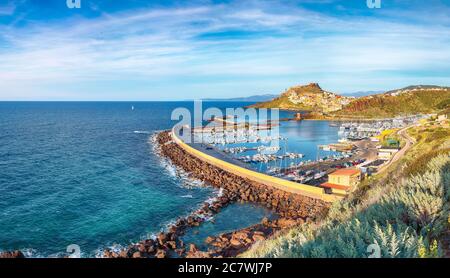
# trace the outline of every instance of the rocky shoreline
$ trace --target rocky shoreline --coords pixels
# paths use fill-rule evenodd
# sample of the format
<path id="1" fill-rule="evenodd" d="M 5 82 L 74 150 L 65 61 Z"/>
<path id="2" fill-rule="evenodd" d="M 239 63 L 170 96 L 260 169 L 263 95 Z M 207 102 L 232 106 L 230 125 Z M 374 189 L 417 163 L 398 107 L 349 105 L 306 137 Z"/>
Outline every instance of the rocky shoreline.
<path id="1" fill-rule="evenodd" d="M 21 258 L 25 258 L 24 254 L 21 251 L 17 250 L 16 251 L 12 251 L 0 252 L 0 259 L 4 259 Z"/>
<path id="2" fill-rule="evenodd" d="M 221 194 L 211 202 L 207 202 L 199 209 L 188 216 L 180 218 L 164 232 L 159 233 L 155 239 L 148 239 L 132 245 L 117 253 L 108 249 L 104 251 L 103 257 L 110 258 L 155 258 L 178 257 L 194 258 L 209 257 L 234 257 L 248 249 L 255 242 L 263 240 L 281 230 L 310 221 L 325 213 L 329 205 L 323 201 L 291 193 L 286 192 L 257 183 L 222 170 L 203 161 L 187 153 L 173 141 L 168 130 L 157 134 L 156 142 L 159 146 L 161 155 L 169 159 L 173 164 L 187 172 L 191 178 L 200 180 L 211 186 L 221 189 Z M 263 219 L 262 223 L 257 224 L 247 228 L 213 237 L 208 237 L 205 242 L 208 246 L 207 250 L 201 250 L 193 244 L 186 245 L 180 238 L 189 227 L 199 226 L 207 218 L 217 213 L 224 207 L 233 202 L 250 202 L 262 205 L 275 212 L 278 217 L 273 220 Z"/>

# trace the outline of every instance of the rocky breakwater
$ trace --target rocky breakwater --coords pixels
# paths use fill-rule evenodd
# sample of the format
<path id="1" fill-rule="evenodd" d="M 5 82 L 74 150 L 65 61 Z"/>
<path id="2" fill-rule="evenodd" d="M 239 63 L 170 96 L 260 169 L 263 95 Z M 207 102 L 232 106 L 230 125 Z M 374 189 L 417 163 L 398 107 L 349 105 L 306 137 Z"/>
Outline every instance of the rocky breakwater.
<path id="1" fill-rule="evenodd" d="M 24 254 L 20 251 L 16 250 L 18 251 L 10 251 L 4 252 L 0 252 L 0 259 L 3 258 L 25 258 Z"/>
<path id="2" fill-rule="evenodd" d="M 233 257 L 249 248 L 256 241 L 263 240 L 276 232 L 302 223 L 306 221 L 312 221 L 317 217 L 321 215 L 328 209 L 329 205 L 321 200 L 287 192 L 255 182 L 223 170 L 199 159 L 188 153 L 173 141 L 168 131 L 157 134 L 157 141 L 162 155 L 170 159 L 173 164 L 181 168 L 189 174 L 191 178 L 197 179 L 217 188 L 221 188 L 221 194 L 213 202 L 205 203 L 202 208 L 187 217 L 181 218 L 164 233 L 160 233 L 156 239 L 150 239 L 137 243 L 118 253 L 108 250 L 104 251 L 104 257 L 110 257 L 117 258 L 121 257 L 132 258 L 152 257 L 161 258 L 177 256 L 182 257 Z M 209 247 L 207 251 L 202 251 L 192 244 L 187 247 L 179 238 L 187 228 L 200 225 L 206 217 L 213 215 L 232 202 L 253 202 L 264 206 L 278 214 L 278 219 L 272 220 L 264 219 L 262 223 L 234 232 L 220 235 L 216 237 L 208 237 L 205 242 Z"/>

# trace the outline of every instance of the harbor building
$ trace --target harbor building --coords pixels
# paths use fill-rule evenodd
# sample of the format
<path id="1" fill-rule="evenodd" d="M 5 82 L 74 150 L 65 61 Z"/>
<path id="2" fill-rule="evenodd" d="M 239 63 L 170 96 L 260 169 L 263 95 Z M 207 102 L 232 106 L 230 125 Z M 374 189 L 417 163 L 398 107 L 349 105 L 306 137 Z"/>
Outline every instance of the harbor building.
<path id="1" fill-rule="evenodd" d="M 378 158 L 382 160 L 390 160 L 394 154 L 398 152 L 399 151 L 399 147 L 381 147 L 378 151 Z"/>
<path id="2" fill-rule="evenodd" d="M 345 196 L 354 188 L 358 185 L 361 179 L 361 170 L 354 168 L 348 168 L 346 169 L 340 169 L 333 172 L 328 175 L 328 182 L 322 183 L 320 186 L 326 189 L 328 193 L 331 193 L 337 195 Z"/>

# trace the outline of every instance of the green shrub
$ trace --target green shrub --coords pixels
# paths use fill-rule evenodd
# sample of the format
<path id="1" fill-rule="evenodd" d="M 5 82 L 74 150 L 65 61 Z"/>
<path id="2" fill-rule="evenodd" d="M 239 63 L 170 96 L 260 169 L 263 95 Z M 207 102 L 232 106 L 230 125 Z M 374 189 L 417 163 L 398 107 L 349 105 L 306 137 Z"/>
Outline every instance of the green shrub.
<path id="1" fill-rule="evenodd" d="M 433 157 L 435 157 L 442 154 L 448 154 L 450 153 L 450 149 L 442 149 L 440 150 L 433 150 L 424 154 L 423 154 L 414 160 L 408 166 L 405 170 L 405 175 L 408 176 L 420 174 L 424 173 L 427 169 L 427 165 Z"/>
<path id="2" fill-rule="evenodd" d="M 382 257 L 442 257 L 442 251 L 439 245 L 439 240 L 448 228 L 448 223 L 450 192 L 450 158 L 448 154 L 441 154 L 429 160 L 426 166 L 426 171 L 420 175 L 414 175 L 397 184 L 392 184 L 387 187 L 370 189 L 368 193 L 369 197 L 359 204 L 353 206 L 350 199 L 333 204 L 327 217 L 319 224 L 308 224 L 294 228 L 288 233 L 263 242 L 253 247 L 242 256 L 249 257 L 368 257 L 367 247 L 371 244 L 377 245 L 380 249 Z"/>

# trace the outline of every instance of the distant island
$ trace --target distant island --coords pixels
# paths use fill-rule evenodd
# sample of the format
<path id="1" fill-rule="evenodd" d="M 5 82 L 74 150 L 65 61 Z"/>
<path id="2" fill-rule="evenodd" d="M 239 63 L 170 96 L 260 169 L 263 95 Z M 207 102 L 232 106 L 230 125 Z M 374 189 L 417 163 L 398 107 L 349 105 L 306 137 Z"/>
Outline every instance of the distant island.
<path id="1" fill-rule="evenodd" d="M 288 89 L 279 96 L 269 101 L 262 102 L 249 106 L 257 108 L 276 108 L 288 110 L 309 111 L 307 117 L 318 119 L 363 118 L 380 118 L 423 113 L 444 113 L 448 114 L 450 109 L 450 88 L 431 85 L 423 85 L 411 86 L 400 89 L 372 95 L 357 97 L 337 94 L 323 90 L 317 83 L 309 83 L 311 84 L 295 86 Z"/>
<path id="2" fill-rule="evenodd" d="M 262 102 L 269 101 L 277 97 L 277 95 L 271 94 L 265 94 L 261 95 L 254 95 L 246 97 L 226 98 L 211 98 L 201 99 L 204 101 L 212 101 L 241 102 Z"/>

